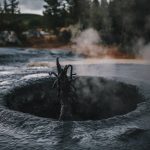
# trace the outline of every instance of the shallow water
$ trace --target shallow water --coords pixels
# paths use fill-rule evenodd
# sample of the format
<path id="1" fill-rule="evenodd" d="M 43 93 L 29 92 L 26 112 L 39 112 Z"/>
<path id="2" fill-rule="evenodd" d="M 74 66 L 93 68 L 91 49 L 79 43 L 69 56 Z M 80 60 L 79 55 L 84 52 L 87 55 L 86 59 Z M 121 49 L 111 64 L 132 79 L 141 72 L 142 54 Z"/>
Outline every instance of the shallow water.
<path id="1" fill-rule="evenodd" d="M 149 150 L 150 146 L 150 75 L 149 77 L 150 69 L 150 64 L 144 61 L 139 61 L 105 60 L 95 60 L 89 63 L 92 60 L 86 60 L 82 57 L 78 55 L 60 50 L 61 51 L 38 51 L 31 49 L 8 49 L 0 48 L 0 150 L 4 149 L 9 150 L 15 149 L 22 150 L 34 150 L 32 149 L 43 150 L 55 149 L 78 150 L 88 149 L 95 150 L 103 149 L 110 150 L 116 149 L 127 150 Z M 42 118 L 27 114 L 10 110 L 6 106 L 3 97 L 13 86 L 18 85 L 24 82 L 33 82 L 38 78 L 43 78 L 48 77 L 48 72 L 55 69 L 55 60 L 58 55 L 64 63 L 68 63 L 74 64 L 75 71 L 78 75 L 89 76 L 100 76 L 135 85 L 139 87 L 141 93 L 145 95 L 146 101 L 138 105 L 137 109 L 125 115 L 115 117 L 103 120 L 95 121 L 84 121 L 60 122 L 52 119 Z"/>

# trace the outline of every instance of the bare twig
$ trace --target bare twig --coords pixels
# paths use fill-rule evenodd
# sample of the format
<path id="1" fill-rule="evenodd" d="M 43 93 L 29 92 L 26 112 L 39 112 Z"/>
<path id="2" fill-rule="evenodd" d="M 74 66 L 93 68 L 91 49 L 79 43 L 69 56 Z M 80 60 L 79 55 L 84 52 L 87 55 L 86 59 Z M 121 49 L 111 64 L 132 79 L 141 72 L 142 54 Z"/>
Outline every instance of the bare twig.
<path id="1" fill-rule="evenodd" d="M 53 84 L 53 88 L 55 88 L 56 86 L 57 90 L 58 98 L 61 104 L 61 110 L 59 118 L 59 120 L 68 120 L 72 119 L 72 112 L 71 103 L 74 98 L 73 97 L 75 96 L 76 88 L 74 86 L 73 82 L 77 79 L 76 74 L 73 73 L 73 66 L 71 65 L 66 65 L 63 69 L 59 62 L 59 58 L 57 58 L 56 61 L 57 69 L 57 73 L 53 72 L 50 72 L 49 74 L 50 76 L 54 75 L 56 78 Z M 69 76 L 67 75 L 70 68 Z"/>

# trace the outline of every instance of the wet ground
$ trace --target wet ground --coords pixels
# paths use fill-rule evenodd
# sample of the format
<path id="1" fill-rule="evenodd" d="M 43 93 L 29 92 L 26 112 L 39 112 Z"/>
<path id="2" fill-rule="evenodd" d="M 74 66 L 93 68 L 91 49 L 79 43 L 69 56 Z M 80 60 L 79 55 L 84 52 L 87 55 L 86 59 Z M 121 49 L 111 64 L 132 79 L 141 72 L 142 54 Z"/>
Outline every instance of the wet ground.
<path id="1" fill-rule="evenodd" d="M 0 150 L 31 150 L 35 149 L 40 150 L 50 150 L 48 149 L 57 150 L 61 149 L 68 150 L 97 150 L 101 149 L 108 150 L 114 150 L 118 149 L 125 150 L 150 150 L 150 75 L 149 77 L 150 70 L 150 63 L 145 61 L 138 61 L 132 60 L 128 61 L 120 60 L 110 60 L 106 59 L 102 60 L 96 60 L 86 59 L 78 55 L 68 51 L 60 50 L 44 51 L 46 50 L 39 51 L 31 49 L 18 49 L 14 48 L 10 49 L 6 48 L 1 48 L 0 51 Z M 95 121 L 87 120 L 89 121 L 76 121 L 60 122 L 54 119 L 38 117 L 33 115 L 8 109 L 5 100 L 3 99 L 4 95 L 8 93 L 11 88 L 24 84 L 36 82 L 39 79 L 49 77 L 48 72 L 55 69 L 55 60 L 59 55 L 63 64 L 69 63 L 74 65 L 75 71 L 78 75 L 85 76 L 98 76 L 117 81 L 119 81 L 137 86 L 145 98 L 145 102 L 141 102 L 134 111 L 128 113 L 123 115 L 119 115 L 111 118 Z"/>

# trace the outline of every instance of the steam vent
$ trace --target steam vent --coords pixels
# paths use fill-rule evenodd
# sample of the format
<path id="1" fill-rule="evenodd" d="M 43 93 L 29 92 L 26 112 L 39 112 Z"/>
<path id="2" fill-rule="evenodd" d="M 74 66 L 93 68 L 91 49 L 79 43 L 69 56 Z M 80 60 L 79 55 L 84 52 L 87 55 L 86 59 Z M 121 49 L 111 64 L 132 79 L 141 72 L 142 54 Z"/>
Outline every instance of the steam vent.
<path id="1" fill-rule="evenodd" d="M 98 77 L 79 77 L 79 79 L 75 82 L 76 92 L 77 95 L 75 99 L 72 103 L 72 110 L 73 120 L 98 120 L 115 116 L 116 115 L 120 115 L 125 114 L 135 109 L 136 109 L 138 103 L 140 103 L 143 99 L 142 95 L 139 92 L 136 86 L 130 85 L 123 83 Z M 59 117 L 61 106 L 59 101 L 57 98 L 57 93 L 56 89 L 52 88 L 52 85 L 55 79 L 53 78 L 43 78 L 45 79 L 40 79 L 33 82 L 23 83 L 23 85 L 15 86 L 5 97 L 7 103 L 7 107 L 13 110 L 19 111 L 25 113 L 29 113 L 38 116 L 47 118 L 58 119 Z"/>

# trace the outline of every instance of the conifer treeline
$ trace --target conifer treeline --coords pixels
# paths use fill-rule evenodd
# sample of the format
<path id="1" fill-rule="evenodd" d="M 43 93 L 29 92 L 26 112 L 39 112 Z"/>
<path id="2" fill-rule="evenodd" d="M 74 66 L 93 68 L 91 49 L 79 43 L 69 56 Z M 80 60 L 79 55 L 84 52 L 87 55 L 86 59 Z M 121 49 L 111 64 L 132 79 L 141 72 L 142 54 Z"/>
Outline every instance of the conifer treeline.
<path id="1" fill-rule="evenodd" d="M 120 45 L 126 49 L 126 50 L 130 49 L 133 45 L 139 38 L 143 38 L 146 42 L 150 42 L 150 10 L 149 8 L 150 4 L 150 0 L 110 0 L 109 2 L 106 0 L 65 0 L 59 1 L 61 0 L 43 0 L 46 2 L 44 14 L 49 22 L 49 26 L 54 29 L 63 26 L 67 26 L 71 24 L 80 23 L 82 29 L 85 29 L 89 27 L 92 27 L 99 31 L 104 41 L 108 44 L 116 43 Z"/>
<path id="2" fill-rule="evenodd" d="M 18 8 L 19 2 L 18 0 L 3 0 L 3 4 L 0 3 L 0 13 L 7 14 L 15 14 L 20 13 L 19 6 Z"/>
<path id="3" fill-rule="evenodd" d="M 44 9 L 43 15 L 44 13 L 45 23 L 44 20 L 42 26 L 55 30 L 59 29 L 59 28 L 71 25 L 80 24 L 81 31 L 88 28 L 93 27 L 100 33 L 103 40 L 106 44 L 117 44 L 122 46 L 128 51 L 134 44 L 137 40 L 141 38 L 145 40 L 145 43 L 148 43 L 150 40 L 150 10 L 149 8 L 150 4 L 150 0 L 110 0 L 109 2 L 106 0 L 49 0 L 42 0 L 45 1 Z M 3 14 L 18 14 L 19 10 L 18 6 L 19 4 L 19 0 L 4 0 L 2 5 L 0 3 L 0 30 L 7 28 L 5 27 L 17 26 L 13 20 L 13 26 L 11 22 L 12 21 L 11 17 L 7 22 L 6 18 Z M 35 20 L 32 24 L 36 25 L 34 24 Z M 21 25 L 20 26 L 22 29 Z"/>

